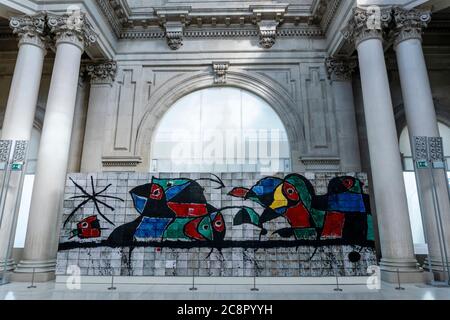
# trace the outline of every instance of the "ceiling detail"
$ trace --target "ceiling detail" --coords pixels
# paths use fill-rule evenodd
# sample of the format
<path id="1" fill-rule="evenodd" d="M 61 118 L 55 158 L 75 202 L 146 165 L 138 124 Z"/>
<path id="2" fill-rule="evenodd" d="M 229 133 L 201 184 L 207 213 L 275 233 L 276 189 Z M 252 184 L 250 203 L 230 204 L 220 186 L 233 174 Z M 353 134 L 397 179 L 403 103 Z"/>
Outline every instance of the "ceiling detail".
<path id="1" fill-rule="evenodd" d="M 128 0 L 95 0 L 109 22 L 111 28 L 118 39 L 166 38 L 170 48 L 176 50 L 182 46 L 183 38 L 193 38 L 206 37 L 210 38 L 239 37 L 259 37 L 261 46 L 266 49 L 272 47 L 278 37 L 324 37 L 333 18 L 342 0 L 296 0 L 283 2 L 279 1 L 232 1 L 228 0 L 216 1 L 211 0 L 191 1 L 162 0 L 156 1 Z M 152 6 L 148 3 L 157 4 L 160 6 Z M 192 4 L 187 6 L 181 4 Z"/>

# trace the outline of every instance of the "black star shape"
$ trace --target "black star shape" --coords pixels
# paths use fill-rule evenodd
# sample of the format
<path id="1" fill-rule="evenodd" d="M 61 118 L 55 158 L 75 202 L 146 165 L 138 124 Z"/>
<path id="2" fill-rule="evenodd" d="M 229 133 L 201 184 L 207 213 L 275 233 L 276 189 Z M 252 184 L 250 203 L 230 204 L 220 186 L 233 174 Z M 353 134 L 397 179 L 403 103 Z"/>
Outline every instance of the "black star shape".
<path id="1" fill-rule="evenodd" d="M 116 225 L 111 221 L 100 211 L 98 204 L 101 204 L 113 211 L 116 209 L 114 208 L 98 198 L 103 198 L 103 200 L 109 199 L 113 199 L 118 200 L 124 202 L 124 200 L 118 197 L 111 196 L 107 195 L 101 195 L 108 190 L 108 188 L 112 186 L 112 184 L 110 184 L 97 193 L 95 190 L 93 178 L 91 175 L 91 183 L 92 193 L 90 194 L 79 185 L 71 178 L 69 178 L 72 182 L 84 195 L 70 197 L 70 199 L 85 199 L 71 212 L 67 218 L 64 223 L 64 228 L 73 215 L 86 204 L 90 201 L 93 201 L 97 212 L 102 217 L 111 224 Z"/>

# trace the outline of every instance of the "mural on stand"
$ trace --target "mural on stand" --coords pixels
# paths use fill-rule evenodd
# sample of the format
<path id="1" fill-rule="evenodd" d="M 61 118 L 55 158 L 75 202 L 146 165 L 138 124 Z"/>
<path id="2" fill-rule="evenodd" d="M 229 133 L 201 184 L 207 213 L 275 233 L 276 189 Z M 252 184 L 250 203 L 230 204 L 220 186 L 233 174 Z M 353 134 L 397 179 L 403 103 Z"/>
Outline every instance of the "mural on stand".
<path id="1" fill-rule="evenodd" d="M 97 192 L 93 175 L 85 180 L 91 189 L 90 193 L 73 179 L 69 179 L 79 194 L 68 197 L 67 201 L 82 201 L 72 205 L 63 225 L 62 240 L 60 244 L 60 257 L 64 251 L 83 250 L 128 250 L 127 265 L 132 269 L 133 252 L 150 248 L 160 253 L 163 249 L 179 252 L 206 249 L 210 252 L 204 257 L 208 260 L 214 251 L 222 261 L 228 253 L 251 249 L 277 252 L 281 248 L 293 253 L 309 248 L 307 261 L 312 261 L 319 250 L 328 256 L 342 255 L 336 248 L 347 247 L 347 260 L 357 264 L 362 258 L 360 253 L 364 251 L 374 260 L 374 236 L 368 195 L 364 191 L 364 184 L 359 178 L 345 175 L 332 177 L 328 182 L 327 194 L 318 195 L 311 181 L 298 174 L 283 176 L 264 177 L 251 186 L 237 185 L 228 187 L 218 175 L 211 175 L 196 179 L 180 177 L 149 177 L 148 183 L 128 187 L 128 197 L 123 196 L 124 186 L 116 187 L 109 183 Z M 116 227 L 115 205 L 121 206 L 126 202 L 131 202 L 133 209 L 127 207 L 126 221 Z M 74 216 L 81 214 L 81 220 L 73 226 Z M 108 193 L 109 188 L 116 189 L 115 193 Z M 109 209 L 111 213 L 105 214 L 104 209 Z"/>

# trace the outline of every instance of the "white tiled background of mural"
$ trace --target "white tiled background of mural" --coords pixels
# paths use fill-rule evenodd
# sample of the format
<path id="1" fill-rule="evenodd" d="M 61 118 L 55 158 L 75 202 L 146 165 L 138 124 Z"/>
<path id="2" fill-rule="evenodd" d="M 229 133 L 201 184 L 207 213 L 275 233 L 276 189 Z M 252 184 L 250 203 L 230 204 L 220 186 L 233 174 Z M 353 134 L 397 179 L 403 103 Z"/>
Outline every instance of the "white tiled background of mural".
<path id="1" fill-rule="evenodd" d="M 82 275 L 109 276 L 113 274 L 117 276 L 204 276 L 251 276 L 255 274 L 259 276 L 349 276 L 366 275 L 368 266 L 377 264 L 374 249 L 351 246 L 341 246 L 333 245 L 316 248 L 308 246 L 288 248 L 259 249 L 225 248 L 220 253 L 217 249 L 203 248 L 178 249 L 151 247 L 136 247 L 130 252 L 129 248 L 115 248 L 103 247 L 62 250 L 58 251 L 57 268 L 57 275 L 66 275 L 68 266 L 75 265 L 80 267 Z M 89 202 L 76 213 L 61 231 L 60 243 L 69 242 L 70 231 L 76 228 L 76 224 L 84 218 L 97 214 L 101 224 L 102 236 L 96 241 L 105 240 L 116 227 L 140 217 L 134 206 L 129 191 L 135 187 L 149 183 L 153 176 L 160 178 L 187 178 L 192 179 L 211 178 L 211 174 L 185 173 L 107 173 L 71 174 L 67 178 L 62 222 L 82 200 L 67 200 L 73 196 L 83 195 L 82 191 L 75 187 L 69 177 L 91 194 L 91 177 L 93 178 L 95 191 L 100 191 L 111 184 L 104 194 L 121 198 L 126 201 L 106 200 L 107 204 L 115 208 L 114 212 L 100 204 L 100 209 L 107 218 L 115 223 L 114 227 L 96 213 L 93 201 Z M 199 182 L 204 188 L 207 201 L 218 209 L 227 206 L 249 206 L 261 213 L 261 207 L 253 202 L 233 198 L 227 194 L 232 188 L 241 186 L 249 188 L 266 176 L 259 173 L 214 173 L 224 181 L 226 188 L 216 189 L 217 183 L 210 181 Z M 257 240 L 261 229 L 251 225 L 233 226 L 233 218 L 237 211 L 228 210 L 223 212 L 227 230 L 225 240 Z M 368 193 L 367 175 L 362 173 L 316 173 L 305 175 L 313 185 L 317 195 L 326 194 L 329 181 L 334 177 L 346 175 L 355 176 L 365 184 L 364 192 Z M 288 226 L 282 217 L 267 223 L 269 235 L 274 231 Z M 348 253 L 360 250 L 361 260 L 355 263 L 349 261 Z M 270 235 L 271 240 L 280 239 L 278 235 Z M 95 240 L 77 240 L 79 242 L 95 242 Z M 284 178 L 282 174 L 273 176 Z"/>

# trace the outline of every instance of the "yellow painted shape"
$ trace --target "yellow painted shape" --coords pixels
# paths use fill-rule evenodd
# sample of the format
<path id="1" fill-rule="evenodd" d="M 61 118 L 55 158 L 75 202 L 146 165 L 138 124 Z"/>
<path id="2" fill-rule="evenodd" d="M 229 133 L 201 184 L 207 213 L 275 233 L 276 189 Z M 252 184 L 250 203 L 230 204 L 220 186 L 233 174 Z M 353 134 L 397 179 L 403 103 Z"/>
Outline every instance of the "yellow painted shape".
<path id="1" fill-rule="evenodd" d="M 275 210 L 276 209 L 287 206 L 288 202 L 284 195 L 283 194 L 282 189 L 283 185 L 281 185 L 277 187 L 274 193 L 274 200 L 270 207 L 270 208 Z"/>

